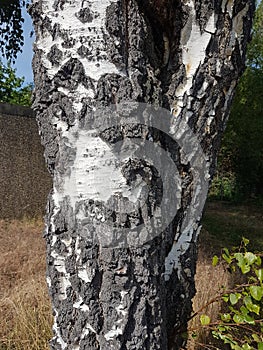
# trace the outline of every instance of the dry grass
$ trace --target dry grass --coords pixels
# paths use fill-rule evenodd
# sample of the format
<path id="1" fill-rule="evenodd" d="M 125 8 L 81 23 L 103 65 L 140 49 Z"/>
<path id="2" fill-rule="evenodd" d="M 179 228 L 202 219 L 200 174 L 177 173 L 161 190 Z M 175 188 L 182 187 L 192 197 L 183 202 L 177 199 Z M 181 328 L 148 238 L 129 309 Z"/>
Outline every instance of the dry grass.
<path id="1" fill-rule="evenodd" d="M 34 221 L 30 220 L 6 222 L 0 220 L 0 350 L 49 350 L 48 341 L 52 336 L 51 326 L 52 322 L 51 309 L 45 279 L 45 245 L 41 235 L 43 227 L 42 220 Z M 193 309 L 197 311 L 216 296 L 221 286 L 231 287 L 235 281 L 229 279 L 229 275 L 220 264 L 215 269 L 211 264 L 212 255 L 223 245 L 224 239 L 220 241 L 222 230 L 229 229 L 230 225 L 239 226 L 242 219 L 245 223 L 254 218 L 240 215 L 238 222 L 232 212 L 226 207 L 221 223 L 226 219 L 226 224 L 217 234 L 215 229 L 211 230 L 212 234 L 202 230 L 196 276 L 196 285 L 197 293 L 193 301 Z M 188 341 L 187 350 L 194 350 L 205 349 L 197 343 L 207 344 L 206 349 L 213 349 L 212 345 L 213 341 L 204 330 L 200 330 L 196 343 Z M 221 307 L 217 302 L 201 311 L 215 320 Z M 218 212 L 213 206 L 208 218 L 218 226 L 217 219 L 224 208 L 219 208 Z M 189 324 L 189 329 L 195 329 L 199 327 L 199 317 L 195 317 Z M 262 231 L 262 224 L 258 226 L 258 220 L 251 225 Z M 257 238 L 257 247 L 261 248 L 261 236 Z M 235 225 L 233 220 L 237 221 Z"/>
<path id="2" fill-rule="evenodd" d="M 51 328 L 52 322 L 51 310 L 45 280 L 45 246 L 41 234 L 43 227 L 42 221 L 0 221 L 0 333 L 0 350 L 48 350 L 48 341 L 52 336 Z M 215 295 L 222 285 L 228 285 L 228 276 L 220 265 L 216 269 L 211 266 L 211 258 L 213 252 L 200 248 L 199 257 L 197 266 L 196 283 L 197 293 L 193 302 L 194 310 L 197 310 L 210 300 Z M 213 318 L 214 320 L 220 309 L 220 305 L 214 304 L 202 311 Z M 207 344 L 211 340 L 203 330 L 199 334 L 198 341 Z M 200 247 L 209 241 L 209 235 L 203 231 Z M 198 318 L 194 318 L 190 324 L 190 328 L 195 330 L 199 325 Z M 196 350 L 200 348 L 197 344 L 189 343 L 188 350 Z"/>
<path id="3" fill-rule="evenodd" d="M 41 350 L 48 349 L 48 339 L 52 337 L 51 326 L 52 318 L 50 304 L 47 291 L 45 279 L 45 249 L 43 240 L 41 236 L 43 225 L 41 221 L 28 221 L 13 221 L 12 222 L 0 221 L 0 350 Z"/>
<path id="4" fill-rule="evenodd" d="M 211 336 L 205 329 L 204 327 L 200 327 L 200 320 L 199 318 L 201 314 L 205 314 L 209 316 L 212 322 L 216 321 L 223 305 L 219 302 L 214 302 L 210 304 L 211 299 L 212 300 L 222 292 L 222 288 L 224 287 L 228 288 L 233 285 L 234 281 L 230 279 L 230 275 L 225 270 L 224 265 L 219 264 L 215 267 L 212 266 L 212 258 L 214 253 L 207 243 L 209 240 L 209 235 L 204 229 L 201 235 L 197 266 L 195 278 L 196 288 L 196 294 L 193 300 L 193 308 L 194 312 L 201 312 L 190 321 L 188 326 L 189 334 L 196 333 L 197 337 L 193 339 L 190 336 L 187 347 L 188 350 L 200 350 L 205 348 L 209 350 L 211 345 L 216 345 L 216 341 Z"/>

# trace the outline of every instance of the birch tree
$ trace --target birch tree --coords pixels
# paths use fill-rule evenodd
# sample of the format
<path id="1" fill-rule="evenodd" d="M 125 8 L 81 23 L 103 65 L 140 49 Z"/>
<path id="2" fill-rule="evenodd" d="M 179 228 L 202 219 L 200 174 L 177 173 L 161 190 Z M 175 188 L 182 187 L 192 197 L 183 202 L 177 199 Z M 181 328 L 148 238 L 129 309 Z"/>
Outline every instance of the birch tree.
<path id="1" fill-rule="evenodd" d="M 191 312 L 191 300 L 195 293 L 194 279 L 200 221 L 209 183 L 214 173 L 217 153 L 237 81 L 244 68 L 246 45 L 249 39 L 254 6 L 253 0 L 180 0 L 176 1 L 150 0 L 33 0 L 30 10 L 36 33 L 33 64 L 35 85 L 34 104 L 48 168 L 53 177 L 53 186 L 48 199 L 45 236 L 47 249 L 47 280 L 54 313 L 54 336 L 51 342 L 51 349 L 93 350 L 144 349 L 158 350 L 179 349 L 184 343 L 182 334 L 187 328 L 187 320 Z"/>

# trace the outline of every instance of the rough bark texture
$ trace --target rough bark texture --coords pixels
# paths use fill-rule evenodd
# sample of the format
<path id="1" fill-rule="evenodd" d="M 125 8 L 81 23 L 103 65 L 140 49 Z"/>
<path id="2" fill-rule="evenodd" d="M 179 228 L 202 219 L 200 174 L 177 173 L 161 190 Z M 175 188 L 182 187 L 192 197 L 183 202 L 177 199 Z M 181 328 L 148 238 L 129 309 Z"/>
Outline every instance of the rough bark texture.
<path id="1" fill-rule="evenodd" d="M 207 170 L 205 177 L 213 176 L 217 152 L 236 84 L 243 69 L 246 45 L 249 38 L 254 4 L 252 0 L 220 0 L 216 1 L 198 0 L 159 1 L 155 0 L 89 0 L 34 0 L 30 9 L 36 32 L 35 54 L 33 63 L 35 80 L 35 108 L 49 169 L 53 177 L 53 189 L 49 197 L 46 221 L 48 283 L 54 311 L 54 337 L 51 342 L 51 349 L 127 350 L 138 349 L 179 349 L 183 343 L 181 334 L 185 329 L 191 310 L 191 299 L 195 294 L 194 282 L 197 237 L 200 227 L 200 217 L 195 210 L 197 195 L 201 191 L 206 197 L 206 189 L 199 188 L 193 179 L 195 175 L 190 160 L 185 161 L 179 144 L 165 133 L 153 128 L 149 130 L 141 125 L 129 125 L 111 128 L 99 134 L 90 131 L 89 124 L 107 125 L 107 113 L 94 113 L 109 105 L 130 101 L 143 102 L 169 110 L 171 136 L 179 131 L 184 133 L 188 127 L 196 137 L 205 155 Z M 140 245 L 106 247 L 99 238 L 101 234 L 108 237 L 120 227 L 130 229 L 145 222 L 159 206 L 163 191 L 159 176 L 154 167 L 144 161 L 127 159 L 118 168 L 106 163 L 107 146 L 130 137 L 157 143 L 169 154 L 177 168 L 181 181 L 179 186 L 174 177 L 174 190 L 180 190 L 180 203 L 173 221 L 158 235 Z M 119 206 L 137 173 L 150 185 L 145 208 L 125 214 L 116 211 L 108 213 L 107 204 L 115 201 Z M 107 175 L 112 169 L 116 174 L 115 184 L 109 193 L 107 189 Z M 106 233 L 101 231 L 101 225 L 109 215 L 113 226 L 102 226 Z M 173 177 L 168 171 L 164 177 Z"/>

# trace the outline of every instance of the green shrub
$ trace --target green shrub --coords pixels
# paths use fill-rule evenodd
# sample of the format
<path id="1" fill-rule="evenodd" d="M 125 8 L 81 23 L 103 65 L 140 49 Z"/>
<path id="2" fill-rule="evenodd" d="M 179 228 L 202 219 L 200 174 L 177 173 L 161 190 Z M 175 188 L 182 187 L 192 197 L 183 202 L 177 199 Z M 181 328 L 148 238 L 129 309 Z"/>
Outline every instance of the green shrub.
<path id="1" fill-rule="evenodd" d="M 213 349 L 222 350 L 223 344 L 227 344 L 228 348 L 235 350 L 263 350 L 263 271 L 262 258 L 263 254 L 253 253 L 247 250 L 248 240 L 243 238 L 241 246 L 231 252 L 226 248 L 223 249 L 221 260 L 223 260 L 228 271 L 234 275 L 238 275 L 240 283 L 229 289 L 223 287 L 219 294 L 216 296 L 191 317 L 199 317 L 200 327 L 192 332 L 189 336 L 193 338 L 197 337 L 199 332 L 204 329 L 208 330 L 221 346 L 217 348 L 213 346 Z M 222 302 L 222 312 L 218 314 L 218 319 L 212 322 L 209 316 L 202 312 L 202 311 L 215 302 Z M 217 256 L 213 256 L 213 265 L 216 266 L 220 260 Z"/>

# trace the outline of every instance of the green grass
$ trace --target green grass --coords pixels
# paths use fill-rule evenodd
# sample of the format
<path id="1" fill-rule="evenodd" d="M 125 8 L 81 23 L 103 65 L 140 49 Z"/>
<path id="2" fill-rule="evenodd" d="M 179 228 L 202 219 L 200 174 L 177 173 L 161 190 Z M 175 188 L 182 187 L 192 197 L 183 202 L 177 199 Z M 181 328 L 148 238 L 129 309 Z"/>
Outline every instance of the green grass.
<path id="1" fill-rule="evenodd" d="M 231 248 L 240 244 L 242 237 L 246 237 L 250 240 L 249 249 L 255 251 L 263 251 L 263 217 L 262 208 L 251 205 L 238 205 L 225 202 L 212 201 L 207 203 L 203 218 L 203 231 L 201 235 L 205 235 L 205 240 L 203 239 L 203 244 L 207 244 L 207 248 L 213 249 L 216 253 L 223 247 Z"/>
<path id="2" fill-rule="evenodd" d="M 202 222 L 203 226 L 199 239 L 199 245 L 197 267 L 195 278 L 197 292 L 193 300 L 193 307 L 194 311 L 200 310 L 203 306 L 208 304 L 219 292 L 223 286 L 227 289 L 232 287 L 239 282 L 239 276 L 230 274 L 222 263 L 219 264 L 215 267 L 212 266 L 212 256 L 216 254 L 219 256 L 223 247 L 231 248 L 240 246 L 242 236 L 247 238 L 251 241 L 247 249 L 263 252 L 263 217 L 262 208 L 251 204 L 247 205 L 239 205 L 228 202 L 216 201 L 208 201 L 205 210 Z M 226 350 L 230 348 L 224 345 L 213 338 L 211 334 L 204 328 L 200 327 L 199 317 L 194 317 L 189 324 L 189 331 L 195 330 L 197 335 L 196 339 L 189 338 L 187 346 L 187 350 L 192 350 L 217 349 Z M 222 311 L 222 305 L 219 301 L 210 305 L 202 311 L 211 318 L 212 322 L 216 322 L 218 318 L 218 313 Z"/>

